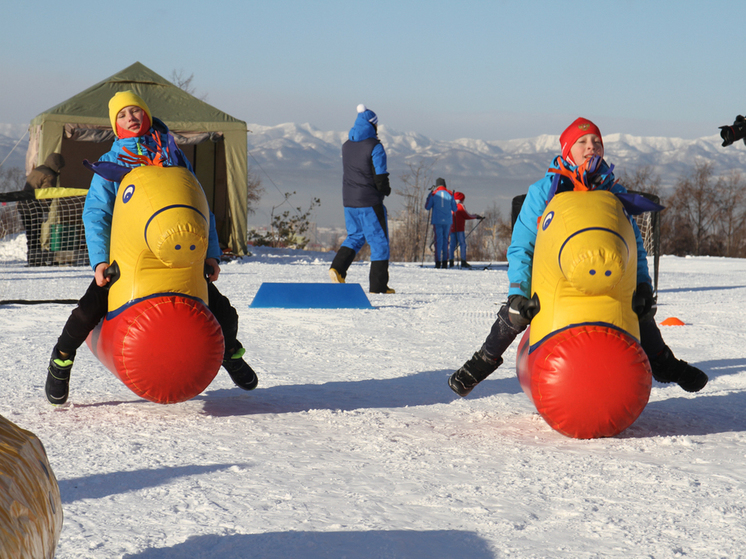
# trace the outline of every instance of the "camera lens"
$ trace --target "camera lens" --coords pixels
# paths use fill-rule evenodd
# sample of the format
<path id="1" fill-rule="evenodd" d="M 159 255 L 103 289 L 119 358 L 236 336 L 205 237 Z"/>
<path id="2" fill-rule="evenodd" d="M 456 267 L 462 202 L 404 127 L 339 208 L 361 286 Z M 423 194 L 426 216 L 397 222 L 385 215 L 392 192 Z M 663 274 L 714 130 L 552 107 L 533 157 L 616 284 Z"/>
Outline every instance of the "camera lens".
<path id="1" fill-rule="evenodd" d="M 720 126 L 721 131 L 720 135 L 723 140 L 722 146 L 724 147 L 732 144 L 735 140 L 735 134 L 733 128 L 730 126 Z"/>

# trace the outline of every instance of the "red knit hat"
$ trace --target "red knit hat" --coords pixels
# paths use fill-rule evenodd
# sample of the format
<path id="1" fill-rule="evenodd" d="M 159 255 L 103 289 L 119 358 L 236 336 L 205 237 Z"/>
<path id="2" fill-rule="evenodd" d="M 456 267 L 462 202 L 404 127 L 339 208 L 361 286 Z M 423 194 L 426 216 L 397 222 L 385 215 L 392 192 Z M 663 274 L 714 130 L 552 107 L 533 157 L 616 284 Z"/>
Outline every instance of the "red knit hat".
<path id="1" fill-rule="evenodd" d="M 462 193 L 457 191 L 457 192 L 454 193 L 454 196 L 455 200 L 460 201 L 464 201 L 465 199 L 465 195 Z"/>
<path id="2" fill-rule="evenodd" d="M 569 156 L 571 148 L 580 137 L 589 134 L 595 134 L 601 142 L 603 147 L 603 140 L 599 129 L 594 123 L 587 119 L 580 117 L 574 121 L 571 125 L 566 128 L 560 136 L 561 152 L 562 158 L 567 160 Z"/>

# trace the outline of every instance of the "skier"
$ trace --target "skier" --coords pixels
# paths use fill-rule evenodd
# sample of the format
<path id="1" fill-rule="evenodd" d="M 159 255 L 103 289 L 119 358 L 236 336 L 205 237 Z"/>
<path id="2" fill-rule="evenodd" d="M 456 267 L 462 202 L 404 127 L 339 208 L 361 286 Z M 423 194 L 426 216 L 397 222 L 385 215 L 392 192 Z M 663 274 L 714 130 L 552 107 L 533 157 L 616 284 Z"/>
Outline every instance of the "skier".
<path id="1" fill-rule="evenodd" d="M 96 325 L 102 320 L 107 311 L 109 278 L 105 274 L 109 264 L 109 250 L 113 208 L 119 185 L 94 174 L 84 207 L 83 218 L 90 260 L 94 273 L 94 279 L 66 322 L 51 355 L 45 389 L 48 400 L 53 404 L 64 404 L 68 399 L 70 375 L 76 352 Z M 181 150 L 176 146 L 173 136 L 163 122 L 152 117 L 146 102 L 132 91 L 122 91 L 115 94 L 109 101 L 109 116 L 116 138 L 110 151 L 101 157 L 101 161 L 107 161 L 130 167 L 148 164 L 163 166 L 183 166 L 193 172 L 192 167 Z M 223 364 L 235 384 L 246 391 L 254 389 L 258 382 L 256 374 L 243 359 L 245 350 L 236 337 L 238 326 L 238 314 L 229 301 L 214 285 L 220 273 L 219 260 L 222 253 L 218 243 L 214 216 L 210 212 L 210 231 L 206 262 L 211 269 L 208 279 L 209 308 L 221 326 L 225 340 L 225 353 Z"/>
<path id="2" fill-rule="evenodd" d="M 448 259 L 448 240 L 449 234 L 453 220 L 453 213 L 457 211 L 457 205 L 452 193 L 446 188 L 446 182 L 442 177 L 436 180 L 435 190 L 431 191 L 426 200 L 425 209 L 431 211 L 431 222 L 433 226 L 435 241 L 435 268 L 446 268 Z"/>
<path id="3" fill-rule="evenodd" d="M 460 249 L 461 263 L 461 268 L 471 268 L 466 259 L 466 251 L 465 224 L 466 220 L 483 219 L 481 215 L 473 215 L 468 212 L 463 204 L 466 196 L 460 192 L 454 192 L 454 198 L 457 203 L 457 210 L 453 215 L 453 222 L 450 232 L 449 261 L 449 267 L 454 267 L 454 261 L 456 246 L 458 244 Z"/>
<path id="4" fill-rule="evenodd" d="M 576 187 L 569 179 L 553 171 L 564 167 L 570 170 L 580 170 L 593 188 L 619 193 L 627 191 L 616 183 L 610 167 L 603 161 L 604 149 L 601 133 L 595 124 L 585 118 L 578 118 L 560 135 L 561 155 L 556 157 L 544 178 L 530 186 L 513 231 L 511 244 L 507 252 L 509 286 L 507 303 L 503 304 L 483 345 L 468 361 L 449 378 L 449 387 L 461 397 L 468 395 L 475 386 L 490 375 L 503 362 L 502 355 L 517 336 L 528 326 L 537 310 L 535 302 L 531 300 L 531 282 L 533 251 L 537 234 L 538 221 L 550 199 L 555 193 L 572 190 Z M 662 383 L 675 382 L 687 392 L 698 392 L 708 383 L 708 377 L 704 372 L 682 360 L 677 359 L 663 340 L 654 318 L 656 307 L 647 264 L 647 256 L 639 230 L 632 220 L 637 242 L 637 299 L 642 302 L 634 308 L 640 319 L 640 340 L 651 366 L 653 378 Z M 601 160 L 600 169 L 593 175 L 587 167 L 596 155 Z"/>
<path id="5" fill-rule="evenodd" d="M 342 148 L 343 170 L 343 202 L 347 236 L 332 262 L 328 273 L 333 283 L 345 283 L 347 272 L 357 253 L 367 241 L 371 251 L 370 259 L 369 286 L 370 293 L 392 294 L 396 291 L 388 286 L 390 251 L 387 222 L 387 211 L 382 200 L 391 193 L 386 153 L 377 135 L 378 116 L 362 103 L 357 108 L 358 116 Z"/>

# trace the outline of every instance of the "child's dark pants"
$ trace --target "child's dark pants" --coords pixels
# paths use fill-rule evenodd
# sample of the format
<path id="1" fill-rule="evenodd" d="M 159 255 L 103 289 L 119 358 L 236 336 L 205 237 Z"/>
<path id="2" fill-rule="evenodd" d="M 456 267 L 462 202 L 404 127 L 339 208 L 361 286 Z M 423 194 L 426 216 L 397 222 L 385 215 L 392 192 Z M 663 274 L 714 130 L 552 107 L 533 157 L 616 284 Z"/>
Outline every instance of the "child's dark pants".
<path id="1" fill-rule="evenodd" d="M 78 305 L 72 312 L 65 325 L 57 343 L 57 349 L 72 356 L 84 342 L 89 334 L 107 313 L 108 301 L 108 287 L 99 287 L 94 279 L 83 297 L 78 301 Z M 228 299 L 220 293 L 213 283 L 208 283 L 208 306 L 220 325 L 224 335 L 226 354 L 229 355 L 237 349 L 238 343 L 236 339 L 238 327 L 238 315 Z"/>

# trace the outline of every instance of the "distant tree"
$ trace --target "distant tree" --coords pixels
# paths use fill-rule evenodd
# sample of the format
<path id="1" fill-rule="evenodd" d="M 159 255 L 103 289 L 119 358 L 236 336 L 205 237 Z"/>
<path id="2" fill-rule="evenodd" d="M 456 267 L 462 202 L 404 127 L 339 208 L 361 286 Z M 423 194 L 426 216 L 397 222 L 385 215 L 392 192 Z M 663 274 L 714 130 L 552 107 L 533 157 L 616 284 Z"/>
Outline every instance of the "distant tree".
<path id="1" fill-rule="evenodd" d="M 660 197 L 661 183 L 661 179 L 660 175 L 655 175 L 654 170 L 652 166 L 644 166 L 636 169 L 629 174 L 626 169 L 616 175 L 619 183 L 628 190 L 652 194 Z"/>
<path id="2" fill-rule="evenodd" d="M 746 183 L 742 175 L 739 171 L 734 170 L 728 175 L 719 179 L 718 183 L 720 207 L 716 228 L 716 235 L 719 240 L 720 255 L 730 257 L 746 257 Z"/>
<path id="3" fill-rule="evenodd" d="M 23 169 L 16 167 L 7 167 L 3 166 L 0 170 L 0 192 L 13 192 L 22 190 L 25 185 L 26 176 Z"/>
<path id="4" fill-rule="evenodd" d="M 177 70 L 173 69 L 171 75 L 170 80 L 173 84 L 187 93 L 203 101 L 207 100 L 207 93 L 201 96 L 197 96 L 195 87 L 192 84 L 194 77 L 193 73 L 186 77 L 186 72 L 182 69 Z"/>
<path id="5" fill-rule="evenodd" d="M 262 235 L 253 228 L 248 235 L 248 242 L 257 246 L 283 247 L 299 249 L 304 249 L 310 240 L 303 235 L 310 229 L 310 217 L 314 208 L 320 205 L 320 199 L 314 197 L 309 207 L 305 212 L 299 207 L 295 209 L 295 215 L 291 215 L 291 210 L 287 210 L 280 214 L 275 214 L 275 210 L 289 201 L 290 197 L 297 192 L 285 193 L 283 203 L 273 207 L 270 216 L 271 221 L 270 230 Z"/>
<path id="6" fill-rule="evenodd" d="M 394 190 L 395 194 L 404 198 L 403 208 L 393 221 L 389 236 L 390 240 L 391 260 L 409 262 L 421 260 L 425 251 L 430 226 L 428 222 L 428 212 L 424 208 L 427 196 L 432 189 L 432 170 L 437 160 L 427 161 L 423 159 L 416 163 L 409 163 L 409 172 L 402 175 L 401 179 L 404 184 L 403 188 Z"/>
<path id="7" fill-rule="evenodd" d="M 471 229 L 466 229 L 467 239 L 467 256 L 469 260 L 484 261 L 505 261 L 507 250 L 510 244 L 512 232 L 510 221 L 502 217 L 502 212 L 494 201 L 490 208 L 484 213 L 482 222 L 466 222 L 474 224 Z"/>
<path id="8" fill-rule="evenodd" d="M 715 234 L 721 214 L 722 202 L 720 186 L 715 179 L 712 162 L 698 162 L 690 172 L 679 178 L 672 195 L 665 202 L 666 208 L 663 218 L 665 225 L 662 229 L 662 252 L 666 254 L 687 255 L 708 255 L 718 246 Z"/>
<path id="9" fill-rule="evenodd" d="M 247 174 L 247 185 L 248 189 L 247 212 L 249 214 L 253 214 L 256 212 L 256 208 L 261 198 L 261 196 L 264 192 L 264 189 L 261 183 L 261 177 L 253 172 L 252 166 L 249 166 Z"/>

